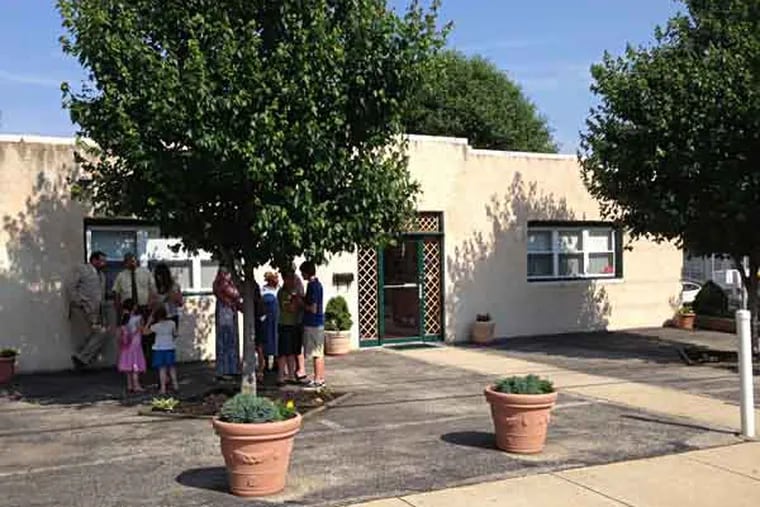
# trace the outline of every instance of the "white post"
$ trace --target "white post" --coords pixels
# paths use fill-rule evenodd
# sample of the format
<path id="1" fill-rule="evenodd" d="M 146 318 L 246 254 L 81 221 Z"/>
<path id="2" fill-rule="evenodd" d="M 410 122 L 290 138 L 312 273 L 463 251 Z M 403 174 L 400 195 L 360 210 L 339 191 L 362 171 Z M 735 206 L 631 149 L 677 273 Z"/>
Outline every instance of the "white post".
<path id="1" fill-rule="evenodd" d="M 736 315 L 738 346 L 739 369 L 741 390 L 741 415 L 742 435 L 749 438 L 755 438 L 755 413 L 754 404 L 752 355 L 751 334 L 751 328 L 750 324 L 751 314 L 749 310 L 737 310 Z"/>

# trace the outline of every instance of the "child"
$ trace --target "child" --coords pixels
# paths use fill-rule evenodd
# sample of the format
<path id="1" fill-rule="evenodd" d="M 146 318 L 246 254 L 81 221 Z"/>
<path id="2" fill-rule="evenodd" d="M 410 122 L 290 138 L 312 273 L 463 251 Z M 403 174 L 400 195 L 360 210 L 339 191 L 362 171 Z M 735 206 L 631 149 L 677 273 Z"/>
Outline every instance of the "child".
<path id="1" fill-rule="evenodd" d="M 122 304 L 122 314 L 119 333 L 119 356 L 117 369 L 125 374 L 127 381 L 127 392 L 132 393 L 137 393 L 145 391 L 140 383 L 139 375 L 146 370 L 146 363 L 142 348 L 142 315 L 131 299 L 126 299 Z"/>
<path id="2" fill-rule="evenodd" d="M 168 385 L 168 381 L 170 377 L 173 390 L 178 392 L 178 385 L 176 368 L 175 347 L 175 340 L 177 336 L 177 331 L 175 322 L 168 318 L 165 306 L 160 304 L 156 309 L 150 319 L 144 333 L 151 333 L 155 334 L 155 340 L 152 350 L 152 367 L 159 369 L 160 389 L 160 394 L 166 394 Z"/>

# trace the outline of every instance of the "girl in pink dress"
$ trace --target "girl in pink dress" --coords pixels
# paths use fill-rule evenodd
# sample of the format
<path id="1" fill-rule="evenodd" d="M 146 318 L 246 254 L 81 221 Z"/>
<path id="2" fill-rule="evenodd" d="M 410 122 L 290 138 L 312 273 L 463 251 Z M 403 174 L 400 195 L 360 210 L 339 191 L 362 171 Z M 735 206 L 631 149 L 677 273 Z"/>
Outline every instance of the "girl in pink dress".
<path id="1" fill-rule="evenodd" d="M 132 393 L 145 391 L 140 383 L 140 374 L 146 370 L 146 363 L 142 348 L 142 341 L 143 321 L 138 307 L 135 306 L 131 299 L 127 299 L 122 304 L 123 311 L 119 333 L 119 348 L 118 371 L 123 372 L 126 376 L 128 392 Z"/>

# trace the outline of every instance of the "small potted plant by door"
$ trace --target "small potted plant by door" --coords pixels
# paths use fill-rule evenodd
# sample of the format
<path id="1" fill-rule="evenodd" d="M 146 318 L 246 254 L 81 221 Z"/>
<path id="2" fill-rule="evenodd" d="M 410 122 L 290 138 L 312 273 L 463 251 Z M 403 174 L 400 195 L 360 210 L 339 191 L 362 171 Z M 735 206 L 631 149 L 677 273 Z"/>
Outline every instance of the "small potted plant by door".
<path id="1" fill-rule="evenodd" d="M 350 330 L 353 324 L 346 300 L 341 296 L 337 296 L 330 299 L 327 304 L 325 310 L 325 352 L 329 355 L 344 355 L 350 352 L 351 346 Z"/>
<path id="2" fill-rule="evenodd" d="M 486 345 L 493 341 L 495 332 L 495 322 L 492 321 L 490 314 L 486 313 L 484 314 L 478 314 L 472 328 L 471 335 L 471 339 L 473 343 Z"/>
<path id="3" fill-rule="evenodd" d="M 220 438 L 221 450 L 227 467 L 230 489 L 233 494 L 244 497 L 254 497 L 274 494 L 284 489 L 295 435 L 300 429 L 302 420 L 301 415 L 296 412 L 292 400 L 286 403 L 278 402 L 251 394 L 240 393 L 226 401 L 212 423 Z"/>
<path id="4" fill-rule="evenodd" d="M 18 350 L 10 348 L 0 349 L 0 384 L 6 384 L 12 379 L 15 373 L 15 368 L 17 357 L 19 353 Z"/>
<path id="5" fill-rule="evenodd" d="M 485 388 L 485 396 L 490 405 L 495 432 L 497 447 L 507 452 L 523 454 L 532 454 L 541 452 L 544 448 L 551 411 L 556 402 L 557 394 L 551 382 L 533 375 L 504 378 Z"/>
<path id="6" fill-rule="evenodd" d="M 684 304 L 678 311 L 676 318 L 676 324 L 678 328 L 688 330 L 693 330 L 696 316 L 695 312 L 693 310 L 692 305 L 688 304 Z"/>

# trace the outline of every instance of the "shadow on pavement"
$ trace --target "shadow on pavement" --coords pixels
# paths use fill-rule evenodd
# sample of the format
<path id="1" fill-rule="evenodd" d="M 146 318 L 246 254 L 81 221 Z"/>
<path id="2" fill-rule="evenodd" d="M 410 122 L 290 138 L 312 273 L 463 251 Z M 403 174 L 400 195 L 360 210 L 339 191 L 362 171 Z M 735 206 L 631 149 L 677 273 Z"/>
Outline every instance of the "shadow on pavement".
<path id="1" fill-rule="evenodd" d="M 226 469 L 223 467 L 206 467 L 187 470 L 181 473 L 176 477 L 176 481 L 183 486 L 200 489 L 220 492 L 224 493 L 228 493 L 228 485 Z"/>
<path id="2" fill-rule="evenodd" d="M 445 434 L 441 436 L 441 440 L 448 443 L 460 446 L 491 450 L 498 452 L 502 452 L 496 447 L 493 433 L 478 431 L 460 431 Z"/>

